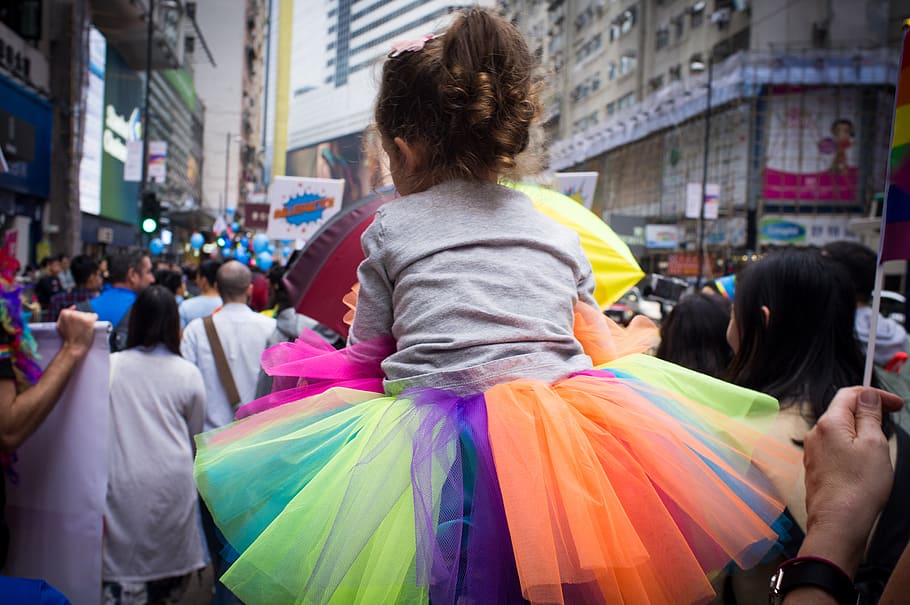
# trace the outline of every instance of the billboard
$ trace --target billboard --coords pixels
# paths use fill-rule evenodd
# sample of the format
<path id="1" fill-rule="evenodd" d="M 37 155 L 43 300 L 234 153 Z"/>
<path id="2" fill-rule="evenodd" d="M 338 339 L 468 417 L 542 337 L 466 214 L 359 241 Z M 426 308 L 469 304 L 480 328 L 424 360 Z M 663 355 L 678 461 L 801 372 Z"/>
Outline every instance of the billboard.
<path id="1" fill-rule="evenodd" d="M 776 87 L 771 90 L 768 100 L 767 152 L 763 183 L 763 195 L 766 200 L 800 203 L 832 203 L 853 204 L 857 202 L 858 190 L 858 164 L 862 102 L 861 89 L 841 87 L 836 88 Z"/>
<path id="2" fill-rule="evenodd" d="M 391 184 L 387 158 L 370 130 L 347 135 L 311 146 L 287 152 L 286 176 L 341 179 L 345 181 L 343 205 L 359 199 L 384 186 Z"/>
<path id="3" fill-rule="evenodd" d="M 90 32 L 89 51 L 89 63 L 87 84 L 84 90 L 85 113 L 84 126 L 84 135 L 82 143 L 82 156 L 79 169 L 79 199 L 81 211 L 95 215 L 101 213 L 101 183 L 102 147 L 106 54 L 106 41 L 100 31 L 93 27 Z"/>
<path id="4" fill-rule="evenodd" d="M 124 178 L 124 168 L 127 160 L 129 143 L 142 140 L 141 108 L 143 104 L 143 83 L 138 74 L 130 69 L 122 58 L 111 46 L 107 46 L 104 92 L 104 112 L 102 118 L 101 202 L 100 213 L 103 217 L 132 224 L 138 222 L 138 204 L 139 182 L 127 182 Z"/>
<path id="5" fill-rule="evenodd" d="M 788 245 L 821 246 L 834 241 L 847 240 L 858 241 L 858 236 L 849 229 L 849 217 L 839 216 L 765 215 L 759 224 L 759 244 L 774 245 Z"/>

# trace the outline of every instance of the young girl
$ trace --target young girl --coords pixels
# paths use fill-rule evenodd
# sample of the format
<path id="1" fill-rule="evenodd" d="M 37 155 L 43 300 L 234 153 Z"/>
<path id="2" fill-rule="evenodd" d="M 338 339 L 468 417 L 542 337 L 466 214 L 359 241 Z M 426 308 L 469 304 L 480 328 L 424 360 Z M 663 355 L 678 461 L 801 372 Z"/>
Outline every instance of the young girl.
<path id="1" fill-rule="evenodd" d="M 732 559 L 746 567 L 757 561 L 777 537 L 768 527 L 783 509 L 749 468 L 753 448 L 762 447 L 763 460 L 773 460 L 776 450 L 744 417 L 771 419 L 777 407 L 772 398 L 727 385 L 650 357 L 631 355 L 597 368 L 621 351 L 594 304 L 592 271 L 575 234 L 536 213 L 527 196 L 496 183 L 501 176 L 513 176 L 538 112 L 530 53 L 515 27 L 486 11 L 474 9 L 459 15 L 444 35 L 396 45 L 384 67 L 375 118 L 401 198 L 384 205 L 362 238 L 366 259 L 358 270 L 360 289 L 347 350 L 302 360 L 303 341 L 273 349 L 270 374 L 303 376 L 296 393 L 308 396 L 198 437 L 197 484 L 237 559 L 221 580 L 247 603 L 683 603 L 704 601 L 713 594 L 708 575 Z M 361 384 L 382 369 L 381 393 L 327 386 Z"/>

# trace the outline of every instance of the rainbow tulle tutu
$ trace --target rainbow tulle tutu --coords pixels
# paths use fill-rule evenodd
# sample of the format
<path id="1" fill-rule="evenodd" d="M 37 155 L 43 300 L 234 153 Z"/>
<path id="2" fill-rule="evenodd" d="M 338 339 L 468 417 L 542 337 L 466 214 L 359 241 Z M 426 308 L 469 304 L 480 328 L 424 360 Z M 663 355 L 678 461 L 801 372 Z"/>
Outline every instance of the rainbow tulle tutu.
<path id="1" fill-rule="evenodd" d="M 745 569 L 758 562 L 778 538 L 770 526 L 784 509 L 761 472 L 799 467 L 788 447 L 763 436 L 778 407 L 773 398 L 724 383 L 647 356 L 628 352 L 598 315 L 577 318 L 576 332 L 597 363 L 597 368 L 551 384 L 532 380 L 515 380 L 467 397 L 424 387 L 390 397 L 362 387 L 376 387 L 377 362 L 367 362 L 363 351 L 323 352 L 322 375 L 257 402 L 241 412 L 248 417 L 197 437 L 196 479 L 201 493 L 237 558 L 221 580 L 241 599 L 251 604 L 512 603 L 701 603 L 713 597 L 710 578 L 732 560 Z M 264 357 L 270 372 L 291 377 L 320 355 L 313 340 L 282 344 Z"/>

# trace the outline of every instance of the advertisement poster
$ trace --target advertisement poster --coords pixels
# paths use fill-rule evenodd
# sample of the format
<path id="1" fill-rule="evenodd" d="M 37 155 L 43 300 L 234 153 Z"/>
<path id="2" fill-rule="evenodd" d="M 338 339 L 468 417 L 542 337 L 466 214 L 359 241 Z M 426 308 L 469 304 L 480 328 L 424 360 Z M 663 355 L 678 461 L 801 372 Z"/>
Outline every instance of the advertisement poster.
<path id="1" fill-rule="evenodd" d="M 101 210 L 101 173 L 105 75 L 106 55 L 106 41 L 102 34 L 93 27 L 90 32 L 89 51 L 89 72 L 84 94 L 85 109 L 84 128 L 85 135 L 82 141 L 82 156 L 79 169 L 79 195 L 80 211 L 98 216 Z"/>
<path id="2" fill-rule="evenodd" d="M 298 177 L 278 177 L 274 178 L 268 192 L 269 213 L 266 233 L 269 238 L 275 240 L 307 240 L 333 216 L 340 211 L 346 182 L 342 179 L 329 179 Z"/>
<path id="3" fill-rule="evenodd" d="M 288 176 L 311 177 L 326 179 L 340 179 L 345 181 L 344 196 L 339 201 L 341 205 L 355 201 L 391 183 L 391 179 L 387 156 L 378 143 L 368 132 L 357 132 L 308 147 L 292 150 L 287 153 L 286 171 Z"/>
<path id="4" fill-rule="evenodd" d="M 582 204 L 586 208 L 590 210 L 593 205 L 595 194 L 597 181 L 599 174 L 598 172 L 575 172 L 567 173 L 555 173 L 554 178 L 554 188 L 561 193 L 568 196 Z"/>
<path id="5" fill-rule="evenodd" d="M 686 208 L 685 217 L 695 219 L 700 218 L 702 210 L 700 202 L 702 195 L 702 183 L 688 183 L 686 190 Z M 708 183 L 705 188 L 704 193 L 705 196 L 704 219 L 709 220 L 717 220 L 719 213 L 719 203 L 720 185 L 716 183 Z"/>
<path id="6" fill-rule="evenodd" d="M 763 195 L 766 200 L 798 202 L 857 202 L 859 144 L 860 139 L 861 93 L 859 89 L 804 88 L 792 87 L 783 89 L 772 89 L 768 99 L 767 159 L 764 174 Z"/>
<path id="7" fill-rule="evenodd" d="M 680 228 L 676 225 L 667 225 L 649 224 L 645 226 L 645 247 L 653 249 L 676 249 L 678 245 L 680 237 Z"/>
<path id="8" fill-rule="evenodd" d="M 144 90 L 142 81 L 138 74 L 130 69 L 120 55 L 108 44 L 106 55 L 102 144 L 101 189 L 101 216 L 134 225 L 138 220 L 138 207 L 139 179 L 134 182 L 126 181 L 124 172 L 127 161 L 129 144 L 139 142 L 141 147 L 142 134 L 141 111 Z"/>
<path id="9" fill-rule="evenodd" d="M 11 541 L 5 575 L 43 579 L 65 594 L 73 605 L 97 605 L 101 594 L 103 517 L 107 487 L 109 411 L 108 380 L 99 380 L 109 374 L 108 322 L 98 322 L 95 328 L 93 344 L 87 356 L 77 367 L 56 405 L 41 425 L 17 451 L 16 471 L 19 481 L 14 484 L 6 480 L 6 521 L 10 529 Z M 46 368 L 62 344 L 54 323 L 30 325 L 38 346 L 41 366 Z"/>
<path id="10" fill-rule="evenodd" d="M 167 168 L 167 142 L 163 141 L 149 141 L 148 146 L 148 178 L 149 182 L 158 183 L 162 184 L 166 182 Z"/>
<path id="11" fill-rule="evenodd" d="M 849 217 L 825 216 L 765 215 L 759 226 L 759 243 L 767 245 L 794 245 L 821 246 L 831 242 L 843 240 L 859 241 L 857 235 L 849 230 Z"/>

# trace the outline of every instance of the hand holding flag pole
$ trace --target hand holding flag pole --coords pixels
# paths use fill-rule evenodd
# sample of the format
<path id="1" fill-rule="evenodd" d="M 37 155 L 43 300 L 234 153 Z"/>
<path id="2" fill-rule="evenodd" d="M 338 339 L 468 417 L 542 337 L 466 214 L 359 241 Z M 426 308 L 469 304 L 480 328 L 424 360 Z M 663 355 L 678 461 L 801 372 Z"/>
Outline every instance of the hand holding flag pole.
<path id="1" fill-rule="evenodd" d="M 886 180 L 886 191 L 880 235 L 880 243 L 875 283 L 873 293 L 871 325 L 866 354 L 866 361 L 863 385 L 870 386 L 872 374 L 883 278 L 883 264 L 890 260 L 910 260 L 910 39 L 907 34 L 910 29 L 910 18 L 903 22 L 903 33 L 899 75 L 896 90 L 894 116 L 892 124 L 891 151 Z"/>

